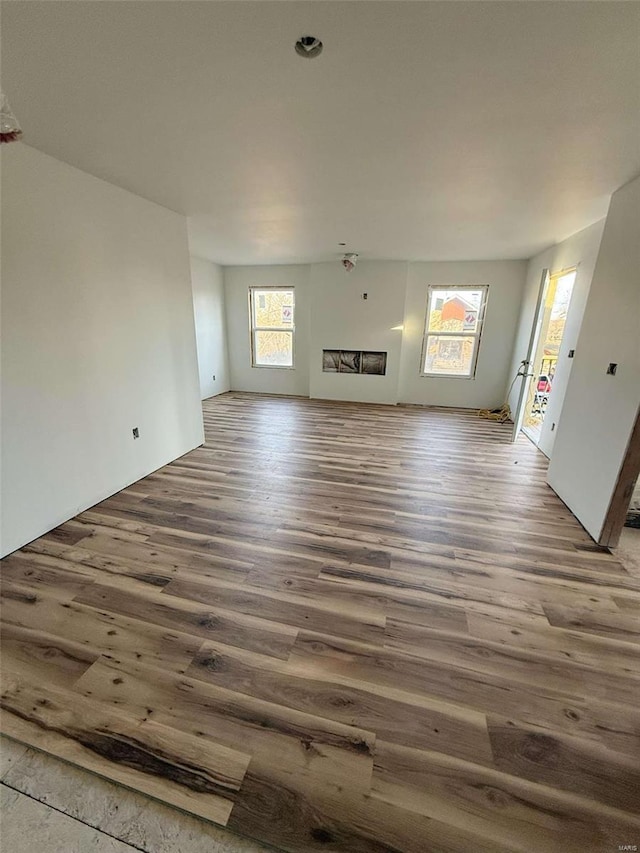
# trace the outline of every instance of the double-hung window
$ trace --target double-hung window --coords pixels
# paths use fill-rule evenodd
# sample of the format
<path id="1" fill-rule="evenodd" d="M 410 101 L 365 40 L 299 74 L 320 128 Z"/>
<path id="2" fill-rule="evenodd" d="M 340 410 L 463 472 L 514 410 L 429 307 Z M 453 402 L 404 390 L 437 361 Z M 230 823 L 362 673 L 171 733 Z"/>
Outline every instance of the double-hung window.
<path id="1" fill-rule="evenodd" d="M 429 285 L 427 311 L 421 361 L 421 375 L 431 377 L 441 377 L 474 378 L 475 374 L 488 290 L 488 285 L 448 287 Z"/>
<path id="2" fill-rule="evenodd" d="M 269 287 L 259 288 L 253 286 L 250 290 L 251 345 L 252 367 L 292 368 L 294 364 L 295 305 L 293 288 Z"/>

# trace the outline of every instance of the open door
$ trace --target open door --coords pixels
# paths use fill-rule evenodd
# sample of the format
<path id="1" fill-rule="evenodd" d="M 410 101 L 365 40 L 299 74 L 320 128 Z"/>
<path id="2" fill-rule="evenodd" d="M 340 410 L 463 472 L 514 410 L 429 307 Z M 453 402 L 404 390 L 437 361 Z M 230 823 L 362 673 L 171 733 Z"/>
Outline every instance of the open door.
<path id="1" fill-rule="evenodd" d="M 521 363 L 520 372 L 522 379 L 516 407 L 513 417 L 514 425 L 511 440 L 515 441 L 522 428 L 531 379 L 533 375 L 532 365 L 538 345 L 544 311 L 546 296 L 550 278 L 549 269 L 544 269 L 540 284 L 534 318 L 526 359 Z"/>
<path id="2" fill-rule="evenodd" d="M 555 388 L 555 379 L 559 356 L 564 336 L 573 290 L 577 275 L 577 268 L 566 268 L 550 274 L 543 307 L 541 311 L 541 322 L 537 346 L 529 371 L 533 376 L 529 386 L 524 412 L 523 433 L 548 456 L 542 444 L 543 437 L 550 451 L 553 444 L 545 430 L 544 425 L 551 397 L 556 398 Z M 559 417 L 563 397 L 564 388 L 561 384 L 559 402 L 555 417 Z M 571 363 L 566 362 L 561 366 L 567 372 Z"/>

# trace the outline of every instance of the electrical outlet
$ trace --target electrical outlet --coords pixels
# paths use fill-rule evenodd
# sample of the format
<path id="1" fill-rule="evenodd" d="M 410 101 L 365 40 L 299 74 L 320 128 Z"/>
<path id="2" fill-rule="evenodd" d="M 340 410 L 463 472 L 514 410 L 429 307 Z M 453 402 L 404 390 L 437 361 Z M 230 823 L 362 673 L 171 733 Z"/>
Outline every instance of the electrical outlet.
<path id="1" fill-rule="evenodd" d="M 139 438 L 139 429 L 138 427 L 134 427 L 132 431 L 134 440 Z"/>
<path id="2" fill-rule="evenodd" d="M 575 355 L 575 349 L 570 349 L 568 353 L 568 358 L 572 359 Z"/>
<path id="3" fill-rule="evenodd" d="M 216 381 L 216 376 L 214 373 L 212 376 L 213 381 Z"/>
<path id="4" fill-rule="evenodd" d="M 615 375 L 617 370 L 617 363 L 609 363 L 606 373 L 608 375 Z"/>

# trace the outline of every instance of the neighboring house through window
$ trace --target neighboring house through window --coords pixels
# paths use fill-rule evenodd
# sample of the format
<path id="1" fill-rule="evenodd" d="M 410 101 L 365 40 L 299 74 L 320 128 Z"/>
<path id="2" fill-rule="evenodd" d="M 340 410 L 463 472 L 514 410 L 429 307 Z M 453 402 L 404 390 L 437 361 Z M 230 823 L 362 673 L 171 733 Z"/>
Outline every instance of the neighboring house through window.
<path id="1" fill-rule="evenodd" d="M 252 367 L 292 368 L 294 364 L 295 304 L 293 288 L 269 287 L 262 288 L 252 287 L 250 291 L 251 345 Z"/>
<path id="2" fill-rule="evenodd" d="M 450 287 L 442 286 L 429 286 L 427 310 L 421 362 L 421 372 L 423 376 L 440 377 L 474 378 L 488 291 L 488 285 Z"/>

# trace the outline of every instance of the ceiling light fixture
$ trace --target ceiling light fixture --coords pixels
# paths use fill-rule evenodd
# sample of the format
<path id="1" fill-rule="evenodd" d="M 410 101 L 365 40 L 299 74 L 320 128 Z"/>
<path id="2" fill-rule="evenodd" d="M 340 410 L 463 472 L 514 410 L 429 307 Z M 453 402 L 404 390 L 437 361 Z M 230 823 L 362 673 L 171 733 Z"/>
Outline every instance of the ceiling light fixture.
<path id="1" fill-rule="evenodd" d="M 11 109 L 7 97 L 0 91 L 0 143 L 6 143 L 19 140 L 22 136 L 22 131 L 16 118 Z"/>
<path id="2" fill-rule="evenodd" d="M 317 57 L 323 51 L 323 43 L 317 37 L 306 35 L 300 38 L 295 44 L 295 51 L 300 56 L 308 59 Z"/>
<path id="3" fill-rule="evenodd" d="M 358 253 L 345 253 L 342 259 L 342 264 L 346 271 L 346 272 L 350 272 L 354 269 L 358 259 Z"/>

